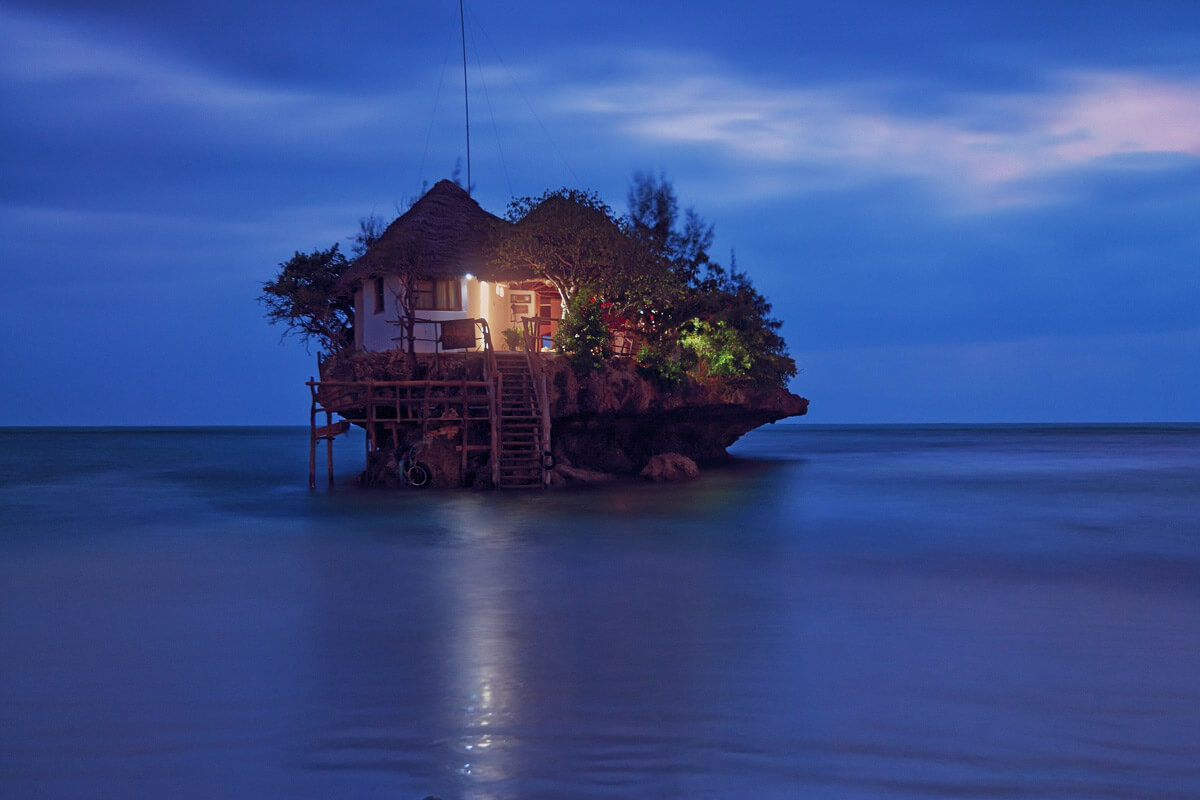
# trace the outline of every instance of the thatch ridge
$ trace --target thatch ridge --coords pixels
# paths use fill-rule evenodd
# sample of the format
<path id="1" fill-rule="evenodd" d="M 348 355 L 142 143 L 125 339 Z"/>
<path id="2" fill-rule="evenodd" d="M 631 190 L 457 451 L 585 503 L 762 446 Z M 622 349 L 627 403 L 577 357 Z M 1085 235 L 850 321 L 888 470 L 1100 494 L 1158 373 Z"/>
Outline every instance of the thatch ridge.
<path id="1" fill-rule="evenodd" d="M 364 279 L 402 272 L 411 262 L 422 277 L 435 278 L 457 277 L 469 272 L 483 279 L 493 280 L 501 276 L 488 253 L 490 244 L 510 223 L 486 211 L 462 188 L 450 180 L 443 179 L 437 183 L 407 211 L 390 224 L 377 241 L 343 274 L 338 283 L 338 290 L 351 294 Z"/>

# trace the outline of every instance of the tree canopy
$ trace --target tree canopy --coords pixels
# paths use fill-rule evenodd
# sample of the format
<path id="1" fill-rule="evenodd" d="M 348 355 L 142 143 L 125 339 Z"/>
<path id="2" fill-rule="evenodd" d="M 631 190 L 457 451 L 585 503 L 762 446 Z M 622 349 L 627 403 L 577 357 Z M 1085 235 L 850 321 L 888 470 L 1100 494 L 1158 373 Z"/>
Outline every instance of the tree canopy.
<path id="1" fill-rule="evenodd" d="M 733 257 L 728 271 L 708 254 L 713 242 L 713 228 L 689 206 L 680 219 L 679 206 L 672 184 L 662 175 L 635 173 L 628 197 L 630 230 L 665 263 L 680 291 L 659 324 L 659 335 L 645 343 L 641 358 L 659 373 L 669 377 L 685 370 L 702 377 L 714 376 L 730 380 L 745 380 L 781 386 L 797 372 L 780 332 L 781 322 L 771 316 L 772 305 L 753 286 L 746 273 L 739 270 Z"/>
<path id="2" fill-rule="evenodd" d="M 353 299 L 337 295 L 335 288 L 338 279 L 350 264 L 335 242 L 329 249 L 303 253 L 297 251 L 291 259 L 279 264 L 279 272 L 273 281 L 264 282 L 259 300 L 267 307 L 266 317 L 273 324 L 286 325 L 285 334 L 294 333 L 307 342 L 315 340 L 324 351 L 331 353 L 353 343 Z"/>
<path id="3" fill-rule="evenodd" d="M 620 218 L 593 192 L 564 188 L 512 201 L 506 215 L 513 227 L 497 233 L 493 254 L 500 264 L 527 270 L 557 287 L 567 311 L 564 329 L 575 332 L 560 339 L 560 349 L 580 358 L 580 363 L 595 364 L 598 350 L 591 338 L 576 334 L 595 327 L 595 319 L 570 321 L 573 314 L 603 315 L 607 325 L 635 331 L 643 346 L 638 359 L 659 377 L 676 379 L 687 370 L 698 376 L 783 385 L 796 371 L 779 331 L 782 324 L 771 316 L 771 306 L 732 261 L 728 270 L 710 257 L 714 229 L 690 207 L 682 212 L 673 187 L 664 175 L 636 172 L 628 195 L 629 214 Z"/>
<path id="4" fill-rule="evenodd" d="M 502 264 L 529 271 L 555 285 L 566 307 L 584 285 L 602 290 L 616 283 L 616 272 L 626 267 L 629 255 L 627 238 L 611 209 L 592 192 L 564 188 L 548 192 L 537 198 L 525 197 L 512 200 L 506 215 L 512 227 L 498 232 L 494 254 Z"/>

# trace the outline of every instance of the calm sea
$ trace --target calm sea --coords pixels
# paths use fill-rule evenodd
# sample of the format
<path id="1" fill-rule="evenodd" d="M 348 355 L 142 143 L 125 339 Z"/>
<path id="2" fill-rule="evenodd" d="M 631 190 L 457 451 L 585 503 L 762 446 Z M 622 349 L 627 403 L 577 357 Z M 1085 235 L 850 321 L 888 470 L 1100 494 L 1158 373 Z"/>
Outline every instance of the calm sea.
<path id="1" fill-rule="evenodd" d="M 348 481 L 362 461 L 362 438 L 337 442 L 338 488 L 307 491 L 307 429 L 0 430 L 0 797 L 11 798 L 569 798 L 1194 798 L 1200 795 L 1200 426 L 824 427 L 768 426 L 736 444 L 737 463 L 682 486 L 625 485 L 560 493 L 360 490 Z"/>

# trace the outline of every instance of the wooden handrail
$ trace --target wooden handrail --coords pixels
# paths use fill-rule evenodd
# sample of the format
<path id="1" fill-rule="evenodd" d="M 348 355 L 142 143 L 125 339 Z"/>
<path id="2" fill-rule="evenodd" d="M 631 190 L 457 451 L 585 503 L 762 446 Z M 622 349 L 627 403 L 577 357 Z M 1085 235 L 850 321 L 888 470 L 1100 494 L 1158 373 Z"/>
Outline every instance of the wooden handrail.
<path id="1" fill-rule="evenodd" d="M 541 324 L 552 321 L 556 323 L 561 321 L 553 318 L 535 317 L 522 317 L 526 359 L 529 366 L 535 401 L 537 403 L 541 425 L 541 442 L 543 453 L 542 466 L 541 470 L 543 485 L 548 485 L 549 474 L 545 467 L 544 454 L 551 451 L 550 435 L 551 431 L 549 407 L 548 385 L 540 350 L 540 337 L 538 333 Z"/>

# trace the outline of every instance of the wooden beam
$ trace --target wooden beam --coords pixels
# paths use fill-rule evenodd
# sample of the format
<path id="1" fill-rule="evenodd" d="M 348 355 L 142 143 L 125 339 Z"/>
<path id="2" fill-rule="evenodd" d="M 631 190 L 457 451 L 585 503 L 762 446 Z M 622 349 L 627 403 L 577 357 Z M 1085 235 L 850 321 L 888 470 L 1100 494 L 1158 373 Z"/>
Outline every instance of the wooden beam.
<path id="1" fill-rule="evenodd" d="M 314 439 L 322 439 L 331 438 L 346 432 L 350 429 L 350 422 L 344 420 L 339 422 L 325 425 L 314 429 L 312 433 Z"/>

